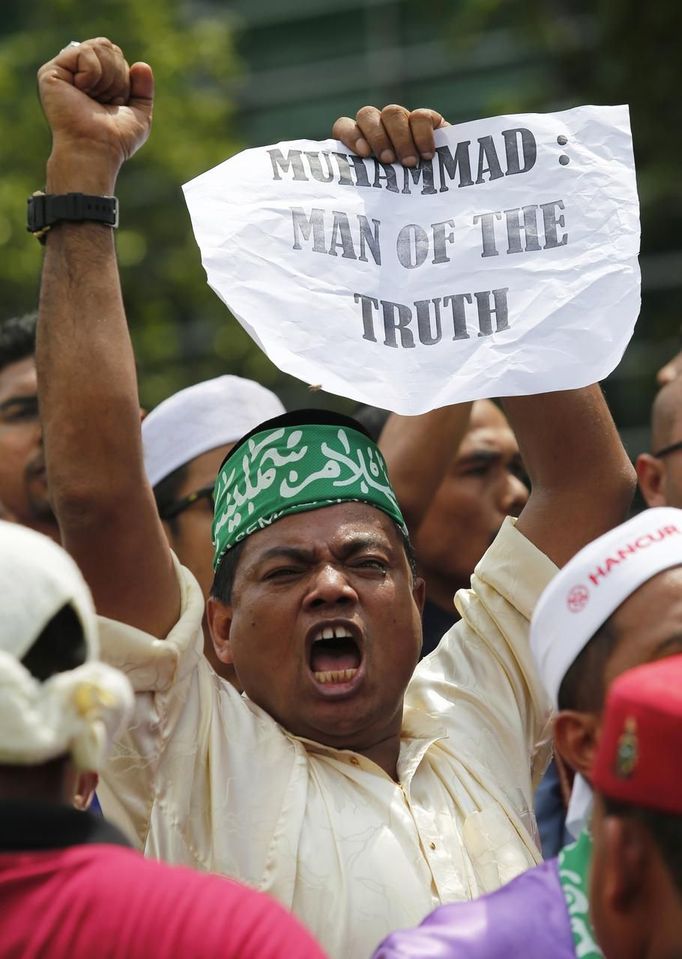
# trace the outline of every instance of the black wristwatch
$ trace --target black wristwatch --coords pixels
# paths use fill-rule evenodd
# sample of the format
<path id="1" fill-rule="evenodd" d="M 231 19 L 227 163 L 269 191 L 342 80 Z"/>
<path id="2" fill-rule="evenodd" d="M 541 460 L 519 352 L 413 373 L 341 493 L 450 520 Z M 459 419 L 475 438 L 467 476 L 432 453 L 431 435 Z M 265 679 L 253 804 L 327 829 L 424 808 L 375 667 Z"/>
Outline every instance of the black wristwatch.
<path id="1" fill-rule="evenodd" d="M 28 199 L 27 228 L 41 243 L 45 243 L 46 235 L 53 225 L 61 221 L 94 221 L 113 228 L 118 227 L 118 199 L 112 196 L 92 196 L 79 193 L 71 193 L 58 195 L 36 192 Z"/>

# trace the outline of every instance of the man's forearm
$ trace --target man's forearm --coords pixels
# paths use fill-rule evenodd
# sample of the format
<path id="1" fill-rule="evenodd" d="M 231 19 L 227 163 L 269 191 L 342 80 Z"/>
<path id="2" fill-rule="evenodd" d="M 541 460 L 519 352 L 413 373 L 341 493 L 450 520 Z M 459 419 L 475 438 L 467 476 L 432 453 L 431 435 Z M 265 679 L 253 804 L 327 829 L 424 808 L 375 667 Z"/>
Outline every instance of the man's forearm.
<path id="1" fill-rule="evenodd" d="M 382 431 L 378 444 L 386 460 L 392 484 L 411 535 L 415 534 L 468 428 L 471 408 L 471 402 L 440 408 L 419 416 L 403 416 L 391 413 Z"/>
<path id="2" fill-rule="evenodd" d="M 169 549 L 145 473 L 142 452 L 135 364 L 120 290 L 113 230 L 101 224 L 60 222 L 47 233 L 37 340 L 39 393 L 50 492 L 65 544 L 78 562 L 92 591 L 99 612 L 163 638 L 178 618 L 179 590 Z M 147 64 L 127 65 L 120 50 L 104 39 L 65 48 L 38 72 L 41 101 L 53 134 L 53 151 L 47 165 L 47 192 L 112 195 L 120 165 L 145 141 L 151 120 L 153 77 Z"/>
<path id="3" fill-rule="evenodd" d="M 125 486 L 140 486 L 143 475 L 135 369 L 122 304 L 111 229 L 98 224 L 59 224 L 48 238 L 42 277 L 37 355 L 41 392 L 41 409 L 50 477 L 50 489 L 66 535 L 69 531 L 68 504 L 74 495 L 84 499 L 91 490 L 102 509 L 108 496 L 125 495 Z M 126 465 L 120 476 L 112 477 L 112 463 Z"/>
<path id="4" fill-rule="evenodd" d="M 72 497 L 80 497 L 79 512 L 84 507 L 89 487 L 96 493 L 99 510 L 103 508 L 106 496 L 124 494 L 123 483 L 139 486 L 143 475 L 135 365 L 126 322 L 119 281 L 113 229 L 97 223 L 62 223 L 48 233 L 43 267 L 37 347 L 37 361 L 41 392 L 41 410 L 50 475 L 51 492 L 67 537 L 70 530 L 69 503 Z M 84 192 L 94 195 L 112 195 L 116 176 L 106 163 L 81 162 L 79 155 L 51 156 L 47 166 L 46 191 L 52 193 Z M 112 483 L 112 463 L 126 464 L 126 471 Z M 87 462 L 87 475 L 83 477 L 83 464 Z"/>
<path id="5" fill-rule="evenodd" d="M 164 636 L 177 616 L 170 560 L 145 475 L 141 446 L 135 365 L 121 298 L 112 230 L 99 224 L 59 224 L 48 237 L 42 279 L 37 347 L 37 359 L 47 468 L 52 499 L 65 544 L 85 573 L 100 612 Z M 135 595 L 115 569 L 121 565 L 136 579 L 142 566 L 152 566 L 155 581 L 167 582 L 167 597 Z M 126 524 L 132 524 L 138 546 L 121 534 Z M 172 613 L 162 611 L 168 600 Z"/>
<path id="6" fill-rule="evenodd" d="M 531 496 L 518 521 L 518 528 L 558 565 L 562 565 L 586 543 L 623 520 L 631 503 L 635 484 L 635 475 L 599 386 L 595 385 L 583 389 L 504 399 L 505 410 L 515 433 L 532 485 Z"/>

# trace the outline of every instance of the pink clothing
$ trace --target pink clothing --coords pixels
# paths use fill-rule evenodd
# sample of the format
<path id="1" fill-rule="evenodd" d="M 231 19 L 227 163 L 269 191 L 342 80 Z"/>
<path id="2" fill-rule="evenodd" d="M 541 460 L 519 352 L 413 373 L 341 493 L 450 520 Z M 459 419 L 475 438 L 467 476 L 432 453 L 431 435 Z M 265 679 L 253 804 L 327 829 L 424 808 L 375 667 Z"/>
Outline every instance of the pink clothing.
<path id="1" fill-rule="evenodd" d="M 63 848 L 0 853 L 0 912 L 1 918 L 0 959 L 197 959 L 224 957 L 247 959 L 325 959 L 321 949 L 299 923 L 272 899 L 230 880 L 144 859 L 138 852 L 120 846 L 96 843 Z"/>

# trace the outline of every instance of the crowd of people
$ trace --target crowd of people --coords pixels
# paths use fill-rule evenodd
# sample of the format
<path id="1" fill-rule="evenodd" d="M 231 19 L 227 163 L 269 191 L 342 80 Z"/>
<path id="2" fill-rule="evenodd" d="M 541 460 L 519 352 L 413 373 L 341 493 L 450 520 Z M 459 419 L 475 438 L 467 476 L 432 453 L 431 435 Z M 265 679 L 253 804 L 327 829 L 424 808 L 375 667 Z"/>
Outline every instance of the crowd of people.
<path id="1" fill-rule="evenodd" d="M 39 96 L 53 139 L 45 173 L 47 195 L 83 194 L 91 206 L 39 226 L 45 250 L 38 312 L 0 322 L 0 899 L 3 918 L 0 957 L 278 957 L 492 959 L 676 959 L 682 952 L 682 377 L 677 359 L 665 368 L 652 413 L 652 449 L 631 465 L 599 387 L 473 402 L 409 418 L 363 407 L 354 419 L 324 410 L 287 410 L 261 385 L 230 374 L 183 389 L 143 416 L 118 274 L 113 224 L 91 213 L 97 199 L 114 197 L 118 172 L 151 132 L 152 70 L 102 38 L 69 45 L 39 71 Z M 391 106 L 336 120 L 333 133 L 357 154 L 412 166 L 433 154 L 440 113 Z M 648 508 L 629 518 L 636 477 Z"/>

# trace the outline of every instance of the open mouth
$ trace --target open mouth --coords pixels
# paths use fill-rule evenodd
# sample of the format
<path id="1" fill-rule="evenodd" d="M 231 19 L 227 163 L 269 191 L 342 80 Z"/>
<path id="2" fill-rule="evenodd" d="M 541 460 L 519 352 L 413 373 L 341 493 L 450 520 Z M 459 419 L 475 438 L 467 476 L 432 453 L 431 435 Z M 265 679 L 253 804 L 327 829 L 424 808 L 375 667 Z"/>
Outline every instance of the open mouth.
<path id="1" fill-rule="evenodd" d="M 316 682 L 321 685 L 341 684 L 350 683 L 357 674 L 362 662 L 362 652 L 356 639 L 348 627 L 340 625 L 326 625 L 320 628 L 313 634 L 309 657 L 309 665 Z"/>

